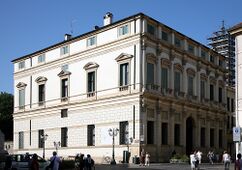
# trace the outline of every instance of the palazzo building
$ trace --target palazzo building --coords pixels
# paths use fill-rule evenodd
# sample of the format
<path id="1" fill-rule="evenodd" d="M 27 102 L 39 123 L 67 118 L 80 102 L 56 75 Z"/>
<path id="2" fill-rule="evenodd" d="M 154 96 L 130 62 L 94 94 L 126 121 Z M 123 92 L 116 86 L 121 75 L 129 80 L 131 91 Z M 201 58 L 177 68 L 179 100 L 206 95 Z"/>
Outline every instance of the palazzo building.
<path id="1" fill-rule="evenodd" d="M 111 13 L 107 13 L 104 17 L 104 26 L 98 27 L 91 31 L 76 37 L 65 35 L 65 40 L 59 43 L 13 60 L 14 68 L 14 94 L 15 98 L 14 119 L 14 153 L 32 152 L 42 155 L 44 149 L 46 157 L 50 157 L 54 150 L 58 150 L 58 155 L 65 157 L 72 156 L 78 153 L 91 154 L 98 163 L 106 162 L 108 157 L 112 157 L 112 138 L 109 134 L 109 129 L 118 128 L 119 132 L 115 138 L 115 155 L 117 163 L 123 159 L 123 151 L 128 149 L 131 153 L 131 157 L 138 156 L 143 148 L 151 154 L 151 161 L 168 161 L 173 150 L 181 154 L 188 154 L 195 149 L 199 149 L 205 153 L 210 149 L 220 152 L 227 148 L 228 120 L 230 123 L 232 113 L 228 108 L 234 92 L 231 88 L 227 87 L 225 81 L 226 70 L 225 57 L 196 41 L 142 13 L 131 16 L 115 22 Z M 232 93 L 229 98 L 227 92 Z"/>

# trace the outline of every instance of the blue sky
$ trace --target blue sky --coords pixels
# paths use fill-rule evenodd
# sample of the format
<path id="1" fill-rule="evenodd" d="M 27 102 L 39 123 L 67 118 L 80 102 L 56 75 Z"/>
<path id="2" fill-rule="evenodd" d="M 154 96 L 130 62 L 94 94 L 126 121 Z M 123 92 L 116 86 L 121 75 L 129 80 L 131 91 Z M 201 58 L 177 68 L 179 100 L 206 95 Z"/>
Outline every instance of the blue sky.
<path id="1" fill-rule="evenodd" d="M 142 12 L 157 20 L 203 44 L 207 44 L 207 39 L 212 33 L 221 27 L 221 21 L 225 20 L 225 26 L 230 27 L 238 23 L 242 22 L 242 0 L 151 0 L 64 0 L 1 0 L 0 3 L 0 92 L 4 91 L 9 93 L 13 93 L 13 67 L 11 60 L 18 58 L 54 44 L 64 40 L 64 33 L 71 33 L 73 30 L 73 37 L 92 30 L 95 25 L 103 26 L 103 17 L 106 12 L 112 12 L 114 16 L 114 22 L 137 13 Z"/>

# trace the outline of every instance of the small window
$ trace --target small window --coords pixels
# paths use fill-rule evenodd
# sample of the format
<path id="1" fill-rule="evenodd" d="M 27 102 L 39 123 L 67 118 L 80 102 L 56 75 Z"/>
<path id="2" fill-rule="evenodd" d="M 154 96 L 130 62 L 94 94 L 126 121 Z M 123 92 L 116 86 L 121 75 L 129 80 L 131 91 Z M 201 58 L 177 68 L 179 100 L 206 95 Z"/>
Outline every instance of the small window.
<path id="1" fill-rule="evenodd" d="M 205 98 L 205 82 L 206 81 L 202 80 L 200 82 L 200 94 L 201 100 Z"/>
<path id="2" fill-rule="evenodd" d="M 61 112 L 61 118 L 68 117 L 68 109 L 62 109 Z"/>
<path id="3" fill-rule="evenodd" d="M 147 24 L 147 32 L 152 35 L 155 35 L 155 27 L 153 25 L 149 24 Z"/>
<path id="4" fill-rule="evenodd" d="M 223 65 L 224 61 L 219 59 L 219 66 L 223 67 L 224 63 Z"/>
<path id="5" fill-rule="evenodd" d="M 42 63 L 45 62 L 45 55 L 43 53 L 42 55 L 38 56 L 38 63 Z"/>
<path id="6" fill-rule="evenodd" d="M 40 84 L 38 90 L 39 88 L 39 94 L 38 99 L 39 105 L 43 105 L 43 104 L 45 100 L 45 84 Z"/>
<path id="7" fill-rule="evenodd" d="M 128 25 L 124 25 L 124 26 L 119 27 L 118 33 L 119 31 L 119 36 L 125 35 L 129 33 L 129 29 Z"/>
<path id="8" fill-rule="evenodd" d="M 192 54 L 194 54 L 194 46 L 193 46 L 189 44 L 188 47 L 188 52 Z"/>
<path id="9" fill-rule="evenodd" d="M 168 69 L 166 68 L 161 68 L 161 85 L 162 89 L 167 89 L 168 87 Z"/>
<path id="10" fill-rule="evenodd" d="M 175 37 L 175 46 L 177 47 L 181 47 L 181 40 L 179 38 Z"/>
<path id="11" fill-rule="evenodd" d="M 67 79 L 62 79 L 61 82 L 61 97 L 64 98 L 68 97 L 68 79 L 66 78 Z"/>
<path id="12" fill-rule="evenodd" d="M 87 130 L 88 131 L 87 134 L 88 135 L 87 138 L 88 142 L 87 140 L 87 145 L 90 146 L 95 146 L 95 125 L 88 125 Z"/>
<path id="13" fill-rule="evenodd" d="M 62 51 L 60 51 L 61 55 L 65 55 L 69 53 L 69 47 L 68 46 L 64 46 L 63 48 L 62 46 L 60 50 Z"/>
<path id="14" fill-rule="evenodd" d="M 19 61 L 18 67 L 19 65 L 19 69 L 24 69 L 25 67 L 25 61 L 21 61 L 20 63 Z"/>
<path id="15" fill-rule="evenodd" d="M 212 84 L 210 84 L 210 101 L 213 101 L 214 99 L 214 85 Z"/>
<path id="16" fill-rule="evenodd" d="M 67 127 L 63 127 L 65 128 L 61 128 L 61 147 L 67 147 L 67 140 L 68 136 L 67 135 L 68 131 Z"/>
<path id="17" fill-rule="evenodd" d="M 68 71 L 68 64 L 64 64 L 66 65 L 62 65 L 61 70 L 66 71 Z"/>
<path id="18" fill-rule="evenodd" d="M 91 37 L 87 39 L 87 44 L 88 48 L 90 46 L 96 45 L 96 37 Z"/>
<path id="19" fill-rule="evenodd" d="M 214 63 L 214 56 L 211 55 L 210 58 L 210 62 Z"/>
<path id="20" fill-rule="evenodd" d="M 163 31 L 162 32 L 162 40 L 167 41 L 168 41 L 168 33 L 167 33 Z"/>
<path id="21" fill-rule="evenodd" d="M 227 97 L 227 111 L 230 111 L 230 99 L 231 98 Z"/>
<path id="22" fill-rule="evenodd" d="M 147 84 L 152 84 L 153 86 L 154 82 L 154 64 L 148 62 L 147 65 Z"/>
<path id="23" fill-rule="evenodd" d="M 219 103 L 222 103 L 223 94 L 222 89 L 223 88 L 219 87 L 218 92 Z"/>
<path id="24" fill-rule="evenodd" d="M 181 84 L 181 73 L 176 71 L 175 70 L 174 77 L 174 88 L 175 92 L 180 92 Z"/>
<path id="25" fill-rule="evenodd" d="M 120 64 L 120 84 L 118 85 L 122 86 L 126 86 L 130 83 L 127 81 L 129 81 L 128 77 L 129 73 L 129 64 L 127 63 L 123 63 L 125 64 Z"/>
<path id="26" fill-rule="evenodd" d="M 193 83 L 194 85 L 193 81 L 194 83 L 194 78 L 192 76 L 188 76 L 188 95 L 193 96 Z"/>
<path id="27" fill-rule="evenodd" d="M 204 59 L 206 59 L 207 54 L 203 49 L 201 52 L 201 57 Z"/>

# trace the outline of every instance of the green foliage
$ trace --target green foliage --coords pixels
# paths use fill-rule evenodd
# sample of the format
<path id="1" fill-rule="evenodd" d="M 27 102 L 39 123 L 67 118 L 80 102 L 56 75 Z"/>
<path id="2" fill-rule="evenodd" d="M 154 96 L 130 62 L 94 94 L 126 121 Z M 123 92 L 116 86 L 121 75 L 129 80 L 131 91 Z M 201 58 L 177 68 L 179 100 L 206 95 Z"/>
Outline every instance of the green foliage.
<path id="1" fill-rule="evenodd" d="M 13 115 L 12 117 L 13 112 L 14 102 L 13 95 L 5 92 L 1 92 L 0 95 L 0 129 L 5 135 L 5 139 L 8 140 L 12 140 L 13 138 Z"/>
<path id="2" fill-rule="evenodd" d="M 174 159 L 181 160 L 179 161 L 185 162 L 189 161 L 189 157 L 187 155 L 183 154 L 184 155 L 176 154 L 170 159 Z"/>

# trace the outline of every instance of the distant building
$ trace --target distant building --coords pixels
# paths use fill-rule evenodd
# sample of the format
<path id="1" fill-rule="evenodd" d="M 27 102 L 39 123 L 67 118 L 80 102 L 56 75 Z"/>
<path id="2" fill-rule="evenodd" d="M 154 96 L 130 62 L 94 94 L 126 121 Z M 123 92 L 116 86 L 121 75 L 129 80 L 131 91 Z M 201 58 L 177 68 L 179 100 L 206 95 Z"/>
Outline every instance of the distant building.
<path id="1" fill-rule="evenodd" d="M 112 157 L 112 138 L 109 134 L 109 129 L 116 128 L 120 130 L 115 139 L 115 154 L 117 163 L 123 159 L 123 152 L 129 148 L 132 157 L 139 154 L 143 148 L 151 154 L 151 161 L 168 161 L 173 151 L 180 154 L 188 154 L 193 150 L 198 148 L 204 153 L 211 149 L 221 152 L 228 149 L 227 133 L 232 121 L 232 110 L 227 109 L 234 100 L 233 89 L 226 86 L 226 58 L 213 50 L 152 18 L 141 13 L 113 22 L 111 13 L 107 13 L 104 18 L 104 27 L 96 27 L 91 31 L 76 37 L 66 35 L 64 41 L 22 57 L 13 60 L 14 68 L 14 144 L 14 153 L 32 152 L 41 155 L 45 147 L 46 157 L 50 157 L 53 150 L 58 150 L 58 154 L 65 157 L 78 153 L 91 154 L 97 162 L 105 162 Z"/>
<path id="2" fill-rule="evenodd" d="M 226 57 L 226 68 L 228 71 L 228 72 L 226 80 L 227 82 L 230 86 L 234 86 L 235 84 L 235 42 L 234 38 L 230 35 L 227 28 L 225 28 L 224 23 L 224 21 L 220 30 L 213 33 L 213 34 L 209 39 L 208 37 L 209 43 L 209 44 L 212 48 L 212 49 Z"/>

